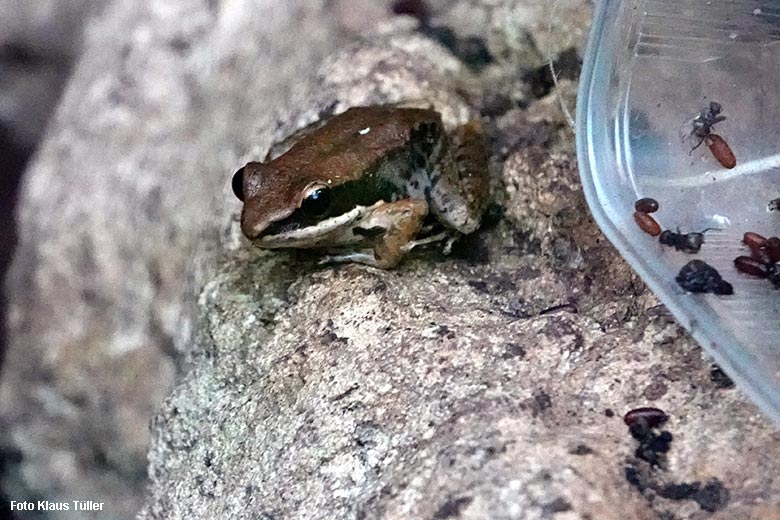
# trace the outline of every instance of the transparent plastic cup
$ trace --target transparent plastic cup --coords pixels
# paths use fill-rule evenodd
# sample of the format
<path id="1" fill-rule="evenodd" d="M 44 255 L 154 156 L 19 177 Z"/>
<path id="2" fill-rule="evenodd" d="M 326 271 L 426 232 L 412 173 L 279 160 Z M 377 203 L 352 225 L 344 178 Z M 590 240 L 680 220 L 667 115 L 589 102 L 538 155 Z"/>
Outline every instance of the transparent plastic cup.
<path id="1" fill-rule="evenodd" d="M 674 316 L 763 410 L 780 423 L 780 292 L 768 281 L 737 272 L 733 259 L 751 252 L 740 242 L 744 233 L 751 230 L 767 237 L 780 235 L 780 211 L 768 211 L 767 202 L 780 196 L 780 5 L 779 1 L 697 0 L 601 0 L 596 8 L 578 96 L 577 119 L 578 158 L 584 191 L 591 210 L 601 229 Z M 686 232 L 707 230 L 704 244 L 697 255 L 675 251 L 639 229 L 633 218 L 635 200 L 648 196 L 660 201 L 660 210 L 652 215 L 664 228 Z M 712 129 L 726 140 L 737 158 L 736 168 L 725 169 L 705 144 L 691 150 L 698 140 L 690 135 L 693 119 L 713 101 L 720 103 L 726 119 Z M 735 288 L 732 296 L 686 293 L 674 280 L 682 266 L 694 258 L 711 264 Z"/>

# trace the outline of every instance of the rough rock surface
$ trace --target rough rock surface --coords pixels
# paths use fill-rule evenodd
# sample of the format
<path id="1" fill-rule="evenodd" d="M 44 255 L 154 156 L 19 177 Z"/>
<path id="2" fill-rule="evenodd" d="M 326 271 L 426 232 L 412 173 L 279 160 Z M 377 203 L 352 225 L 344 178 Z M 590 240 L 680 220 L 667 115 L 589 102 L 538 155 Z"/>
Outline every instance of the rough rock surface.
<path id="1" fill-rule="evenodd" d="M 770 501 L 780 490 L 775 459 L 780 435 L 717 372 L 610 246 L 589 217 L 582 195 L 567 133 L 554 96 L 533 101 L 535 75 L 512 79 L 519 66 L 506 59 L 466 81 L 466 92 L 489 121 L 497 177 L 496 198 L 504 210 L 485 231 L 464 241 L 448 259 L 432 251 L 417 253 L 393 273 L 356 266 L 322 267 L 307 255 L 258 253 L 242 247 L 227 255 L 200 299 L 202 322 L 190 371 L 165 404 L 154 425 L 150 496 L 140 518 L 420 518 L 529 519 L 772 518 L 780 509 Z M 442 63 L 414 44 L 402 49 L 416 56 L 410 65 L 392 39 L 347 49 L 325 64 L 308 99 L 335 98 L 349 103 L 416 97 L 417 92 L 443 83 L 429 65 Z M 663 408 L 671 419 L 659 428 L 629 431 L 621 416 L 630 408 L 649 405 Z M 465 16 L 495 29 L 495 11 L 464 2 Z M 511 101 L 496 110 L 494 99 L 502 95 Z M 488 31 L 492 47 L 498 34 Z"/>
<path id="2" fill-rule="evenodd" d="M 769 500 L 780 492 L 776 474 L 779 435 L 725 379 L 713 377 L 711 364 L 605 242 L 587 216 L 571 159 L 536 148 L 514 151 L 505 164 L 502 177 L 508 192 L 506 221 L 483 233 L 450 260 L 420 253 L 393 273 L 356 266 L 318 268 L 312 259 L 269 256 L 242 249 L 229 256 L 200 298 L 205 324 L 195 367 L 165 404 L 155 424 L 150 501 L 140 518 L 407 518 L 531 519 L 774 518 L 780 511 Z M 662 431 L 630 434 L 621 417 L 629 408 L 656 405 L 672 416 Z"/>
<path id="3" fill-rule="evenodd" d="M 0 417 L 19 460 L 5 479 L 48 498 L 106 500 L 109 516 L 126 518 L 138 503 L 147 419 L 178 373 L 181 379 L 152 424 L 148 496 L 139 518 L 320 518 L 717 519 L 778 517 L 780 435 L 712 366 L 599 233 L 582 199 L 568 130 L 543 67 L 546 3 L 514 1 L 431 2 L 433 31 L 408 18 L 390 19 L 383 3 L 346 1 L 141 3 L 117 0 L 105 14 L 81 63 L 25 192 L 21 221 L 23 242 L 8 291 L 16 297 L 11 351 L 0 391 Z M 359 266 L 320 266 L 310 254 L 256 252 L 238 236 L 237 208 L 226 182 L 237 164 L 259 157 L 292 130 L 351 105 L 406 100 L 435 104 L 451 125 L 482 113 L 491 138 L 497 207 L 483 231 L 462 241 L 449 258 L 433 250 L 416 251 L 397 271 L 385 272 Z M 569 22 L 554 55 L 582 44 L 588 3 L 562 2 L 560 17 Z M 630 408 L 648 405 L 661 407 L 671 418 L 658 429 L 629 432 L 620 417 Z M 565 79 L 561 91 L 570 100 L 574 85 Z"/>

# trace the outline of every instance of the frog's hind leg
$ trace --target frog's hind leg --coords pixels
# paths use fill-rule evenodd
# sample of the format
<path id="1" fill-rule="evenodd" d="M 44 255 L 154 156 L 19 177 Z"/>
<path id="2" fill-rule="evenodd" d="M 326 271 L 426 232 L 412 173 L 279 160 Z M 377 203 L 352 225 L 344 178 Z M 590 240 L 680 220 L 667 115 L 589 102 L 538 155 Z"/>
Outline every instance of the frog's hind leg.
<path id="1" fill-rule="evenodd" d="M 429 195 L 432 213 L 442 222 L 461 233 L 466 234 L 474 232 L 479 226 L 489 198 L 489 185 L 488 158 L 484 132 L 479 121 L 472 121 L 457 128 L 449 138 L 442 140 L 435 167 L 431 174 L 431 189 Z"/>
<path id="2" fill-rule="evenodd" d="M 326 257 L 322 262 L 357 262 L 384 269 L 394 268 L 413 246 L 409 246 L 422 228 L 423 222 L 428 212 L 428 205 L 424 200 L 414 199 L 405 199 L 381 205 L 371 213 L 369 217 L 353 230 L 354 234 L 365 236 L 368 243 L 373 245 L 372 250 L 357 251 L 349 254 Z"/>

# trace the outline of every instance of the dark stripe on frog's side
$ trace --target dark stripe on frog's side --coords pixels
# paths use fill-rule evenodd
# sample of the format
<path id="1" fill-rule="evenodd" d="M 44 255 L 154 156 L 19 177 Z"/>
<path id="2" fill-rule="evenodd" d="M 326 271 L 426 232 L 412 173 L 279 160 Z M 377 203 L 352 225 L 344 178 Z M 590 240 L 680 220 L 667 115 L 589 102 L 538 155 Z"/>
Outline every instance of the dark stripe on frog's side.
<path id="1" fill-rule="evenodd" d="M 388 230 L 384 227 L 380 226 L 373 226 L 375 227 L 367 228 L 355 227 L 352 231 L 354 235 L 360 236 L 366 238 L 374 238 L 382 235 Z"/>
<path id="2" fill-rule="evenodd" d="M 331 204 L 326 212 L 321 215 L 308 215 L 300 209 L 296 211 L 286 219 L 271 224 L 263 234 L 272 235 L 315 225 L 319 222 L 348 212 L 357 206 L 370 206 L 380 200 L 389 202 L 403 198 L 405 191 L 402 186 L 397 185 L 375 174 L 367 174 L 363 178 L 336 186 L 330 189 Z"/>

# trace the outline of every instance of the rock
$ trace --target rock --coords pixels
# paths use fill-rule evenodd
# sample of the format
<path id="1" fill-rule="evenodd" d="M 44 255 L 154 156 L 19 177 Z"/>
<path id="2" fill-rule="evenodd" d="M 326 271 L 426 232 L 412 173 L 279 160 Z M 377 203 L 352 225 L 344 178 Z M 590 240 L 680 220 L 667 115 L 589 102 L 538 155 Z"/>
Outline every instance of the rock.
<path id="1" fill-rule="evenodd" d="M 9 288 L 15 305 L 11 349 L 0 394 L 0 418 L 10 429 L 11 467 L 4 478 L 21 494 L 32 491 L 53 500 L 89 497 L 106 503 L 115 518 L 128 518 L 139 503 L 146 420 L 177 377 L 176 385 L 153 420 L 147 494 L 139 519 L 186 518 L 624 518 L 631 519 L 772 516 L 767 501 L 778 494 L 778 435 L 741 394 L 714 384 L 700 349 L 671 319 L 598 231 L 581 196 L 571 142 L 554 93 L 537 100 L 525 79 L 512 79 L 528 53 L 516 52 L 478 69 L 421 29 L 418 19 L 377 16 L 364 25 L 330 13 L 349 13 L 346 2 L 179 2 L 173 7 L 116 0 L 99 23 L 36 164 L 22 201 L 22 243 Z M 240 239 L 229 176 L 245 160 L 260 159 L 291 131 L 352 105 L 404 101 L 435 105 L 449 127 L 476 116 L 493 94 L 506 98 L 488 121 L 498 206 L 484 230 L 459 242 L 449 258 L 432 249 L 415 250 L 398 270 L 386 272 L 355 265 L 319 267 L 315 254 L 257 251 Z M 431 20 L 450 29 L 455 40 L 490 34 L 501 12 L 520 13 L 526 2 L 506 2 L 475 19 L 473 33 L 462 32 L 453 13 L 498 3 L 485 2 L 432 2 Z M 663 429 L 632 436 L 620 416 L 638 406 L 656 406 L 670 416 Z M 524 28 L 534 47 L 539 24 Z M 360 2 L 365 13 L 377 13 L 373 4 Z"/>
<path id="2" fill-rule="evenodd" d="M 178 518 L 547 518 L 698 518 L 703 511 L 729 518 L 765 514 L 761 497 L 775 496 L 780 482 L 754 475 L 774 475 L 778 434 L 741 395 L 724 391 L 710 380 L 710 366 L 697 346 L 670 318 L 600 233 L 587 212 L 573 159 L 554 96 L 532 102 L 526 114 L 513 109 L 490 122 L 498 175 L 497 199 L 505 208 L 496 225 L 457 244 L 453 256 L 445 259 L 433 251 L 416 251 L 397 271 L 385 272 L 359 266 L 321 267 L 311 255 L 264 254 L 241 248 L 228 255 L 201 297 L 202 328 L 194 368 L 166 401 L 154 425 L 155 438 L 150 456 L 151 492 L 139 519 Z M 407 62 L 388 42 L 374 46 L 362 44 L 331 59 L 309 96 L 346 85 L 348 95 L 362 95 L 345 77 L 364 76 L 363 89 L 396 99 L 395 88 L 416 93 L 415 81 L 427 80 L 429 66 L 423 55 Z M 660 407 L 671 417 L 664 430 L 637 441 L 619 416 L 643 404 Z M 373 63 L 391 63 L 403 72 L 375 74 Z M 735 472 L 732 460 L 746 461 L 753 468 Z M 388 84 L 386 77 L 408 78 Z"/>
<path id="3" fill-rule="evenodd" d="M 720 388 L 710 380 L 710 365 L 692 340 L 654 306 L 654 298 L 627 279 L 607 281 L 611 272 L 582 265 L 581 298 L 574 307 L 555 307 L 574 279 L 566 266 L 543 258 L 552 252 L 543 244 L 539 255 L 527 256 L 518 245 L 508 252 L 498 246 L 512 242 L 512 223 L 505 221 L 482 237 L 491 256 L 487 264 L 461 258 L 436 261 L 431 253 L 418 253 L 392 273 L 358 266 L 316 267 L 313 259 L 258 255 L 246 249 L 232 253 L 201 297 L 205 322 L 200 361 L 166 402 L 154 425 L 149 502 L 139 518 L 545 518 L 559 512 L 573 518 L 647 519 L 672 511 L 680 518 L 698 518 L 697 511 L 715 511 L 727 518 L 744 518 L 764 507 L 758 497 L 776 496 L 778 484 L 775 475 L 778 434 L 741 395 Z M 648 384 L 661 377 L 669 390 L 651 403 L 669 414 L 662 467 L 635 455 L 640 445 L 620 418 L 625 411 L 648 402 L 643 395 Z M 560 160 L 535 165 L 540 179 L 569 177 Z M 517 295 L 536 299 L 526 316 L 516 316 L 507 306 Z M 546 204 L 539 191 L 523 189 L 532 205 Z M 524 153 L 508 162 L 508 168 L 530 167 Z M 585 258 L 603 245 L 582 243 Z M 574 221 L 562 220 L 557 234 L 569 231 Z M 546 244 L 545 229 L 528 238 Z M 732 460 L 743 460 L 750 468 L 737 472 Z M 628 309 L 621 317 L 611 313 L 616 306 Z M 694 490 L 687 496 L 670 492 L 682 488 Z M 631 302 L 637 299 L 649 308 L 635 309 Z"/>

